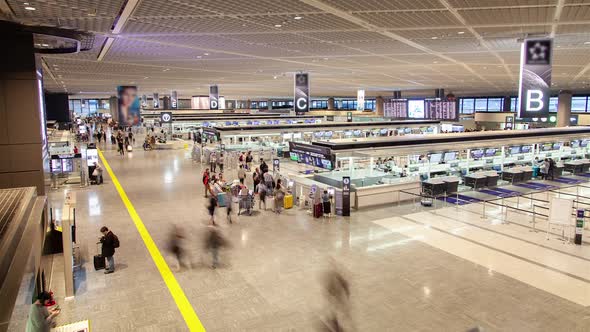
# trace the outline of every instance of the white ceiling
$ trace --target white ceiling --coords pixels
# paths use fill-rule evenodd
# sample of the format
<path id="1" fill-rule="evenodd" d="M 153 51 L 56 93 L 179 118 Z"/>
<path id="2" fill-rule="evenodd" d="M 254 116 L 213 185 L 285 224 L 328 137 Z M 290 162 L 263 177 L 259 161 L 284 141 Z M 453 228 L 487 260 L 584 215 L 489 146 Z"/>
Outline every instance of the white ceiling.
<path id="1" fill-rule="evenodd" d="M 519 59 L 519 39 L 531 35 L 555 36 L 553 81 L 555 89 L 587 90 L 590 73 L 590 1 L 586 0 L 221 0 L 141 0 L 106 56 L 98 63 L 97 56 L 105 37 L 112 36 L 110 29 L 124 0 L 28 0 L 36 11 L 26 11 L 22 0 L 0 0 L 8 3 L 15 20 L 29 24 L 50 25 L 94 32 L 97 36 L 94 50 L 80 54 L 44 56 L 55 79 L 46 78 L 46 86 L 50 91 L 102 95 L 113 94 L 117 85 L 138 85 L 143 93 L 158 92 L 163 95 L 177 89 L 182 97 L 208 93 L 208 84 L 219 84 L 221 94 L 230 98 L 289 97 L 293 92 L 293 72 L 310 71 L 312 96 L 353 96 L 359 88 L 366 89 L 369 96 L 389 95 L 395 90 L 427 94 L 438 87 L 459 95 L 516 93 Z"/>

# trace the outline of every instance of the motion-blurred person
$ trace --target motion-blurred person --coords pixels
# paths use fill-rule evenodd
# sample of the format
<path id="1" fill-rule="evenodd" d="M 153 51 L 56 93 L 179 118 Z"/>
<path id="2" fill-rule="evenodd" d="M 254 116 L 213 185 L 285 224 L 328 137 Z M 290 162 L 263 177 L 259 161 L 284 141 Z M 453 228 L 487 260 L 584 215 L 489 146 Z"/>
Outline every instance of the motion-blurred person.
<path id="1" fill-rule="evenodd" d="M 239 167 L 238 174 L 238 178 L 241 184 L 244 184 L 246 176 L 246 172 L 244 168 L 244 165 L 240 164 Z"/>
<path id="2" fill-rule="evenodd" d="M 213 226 L 209 226 L 205 238 L 205 250 L 210 251 L 212 256 L 212 268 L 215 269 L 219 264 L 219 251 L 224 248 L 229 246 L 229 244 L 218 229 Z"/>
<path id="3" fill-rule="evenodd" d="M 220 169 L 220 173 L 223 173 L 224 169 L 224 154 L 222 153 L 220 153 L 220 155 L 217 160 L 217 163 Z"/>
<path id="4" fill-rule="evenodd" d="M 252 169 L 252 165 L 253 159 L 252 152 L 250 151 L 248 151 L 246 155 L 246 166 L 247 170 L 251 170 Z"/>
<path id="5" fill-rule="evenodd" d="M 350 311 L 350 288 L 349 283 L 336 263 L 332 259 L 331 263 L 331 267 L 325 274 L 323 280 L 324 295 L 328 304 L 327 315 L 323 321 L 322 329 L 326 331 L 352 331 L 353 329 Z"/>
<path id="6" fill-rule="evenodd" d="M 58 309 L 47 309 L 47 305 L 50 300 L 51 302 L 51 295 L 47 292 L 41 292 L 37 297 L 36 301 L 31 305 L 27 322 L 26 328 L 26 332 L 48 332 L 56 325 L 54 319 L 61 311 Z"/>
<path id="7" fill-rule="evenodd" d="M 260 170 L 262 173 L 263 174 L 267 173 L 269 168 L 268 167 L 268 166 L 264 160 L 262 159 L 264 158 L 260 158 L 260 163 L 261 161 L 260 167 L 259 165 Z"/>
<path id="8" fill-rule="evenodd" d="M 96 184 L 102 184 L 103 182 L 103 171 L 102 167 L 97 163 L 99 162 L 94 162 L 95 169 L 94 170 L 92 175 L 94 176 L 96 180 Z"/>
<path id="9" fill-rule="evenodd" d="M 217 201 L 213 196 L 209 198 L 209 199 L 207 207 L 210 218 L 210 225 L 216 226 L 215 219 L 215 210 L 217 205 Z"/>
<path id="10" fill-rule="evenodd" d="M 268 190 L 264 182 L 260 182 L 257 187 L 259 198 L 259 209 L 262 209 L 261 206 L 264 205 L 264 210 L 266 210 L 266 202 L 267 190 Z"/>
<path id="11" fill-rule="evenodd" d="M 204 172 L 202 178 L 202 182 L 205 188 L 205 198 L 209 197 L 208 196 L 209 189 L 210 173 L 208 167 Z"/>
<path id="12" fill-rule="evenodd" d="M 258 186 L 261 181 L 261 176 L 259 168 L 256 168 L 254 172 L 252 174 L 254 189 L 253 187 L 254 192 L 258 192 Z"/>
<path id="13" fill-rule="evenodd" d="M 284 203 L 285 190 L 282 184 L 282 180 L 278 179 L 276 182 L 275 191 L 275 213 L 280 214 L 282 210 Z"/>
<path id="14" fill-rule="evenodd" d="M 183 267 L 189 267 L 190 265 L 185 264 L 185 251 L 183 245 L 184 236 L 180 227 L 174 224 L 172 231 L 170 235 L 170 250 L 177 260 L 177 269 L 179 270 Z"/>

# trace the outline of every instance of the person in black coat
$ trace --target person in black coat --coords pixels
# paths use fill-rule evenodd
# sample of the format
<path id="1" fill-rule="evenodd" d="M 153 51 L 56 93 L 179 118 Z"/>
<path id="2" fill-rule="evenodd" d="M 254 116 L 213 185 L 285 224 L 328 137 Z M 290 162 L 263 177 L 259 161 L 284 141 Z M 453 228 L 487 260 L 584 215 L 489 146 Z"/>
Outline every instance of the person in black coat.
<path id="1" fill-rule="evenodd" d="M 259 167 L 262 174 L 266 173 L 267 171 L 268 173 L 269 168 L 265 161 L 261 158 L 260 160 L 261 162 L 260 167 Z"/>
<path id="2" fill-rule="evenodd" d="M 105 274 L 113 273 L 115 270 L 115 262 L 114 260 L 115 248 L 118 247 L 118 240 L 116 236 L 104 225 L 99 231 L 104 235 L 100 239 L 100 243 L 102 243 L 102 248 L 101 253 L 103 257 L 106 257 L 108 264 L 105 270 Z"/>

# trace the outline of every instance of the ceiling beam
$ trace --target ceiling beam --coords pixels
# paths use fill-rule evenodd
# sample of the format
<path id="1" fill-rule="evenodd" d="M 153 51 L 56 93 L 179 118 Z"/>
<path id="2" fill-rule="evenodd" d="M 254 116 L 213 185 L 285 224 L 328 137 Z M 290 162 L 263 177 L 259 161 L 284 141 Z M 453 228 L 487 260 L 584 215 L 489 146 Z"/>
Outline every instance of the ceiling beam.
<path id="1" fill-rule="evenodd" d="M 553 38 L 555 37 L 562 12 L 565 4 L 565 0 L 558 0 L 557 3 L 551 27 L 551 32 L 550 37 Z"/>
<path id="2" fill-rule="evenodd" d="M 386 30 L 374 25 L 373 24 L 342 10 L 338 9 L 319 0 L 300 0 L 301 2 L 337 16 L 345 20 L 365 28 L 370 31 L 376 32 L 380 34 L 403 43 L 407 45 L 422 51 L 431 55 L 445 60 L 462 66 L 465 69 L 481 80 L 498 89 L 498 86 L 485 78 L 466 64 L 456 60 L 439 52 L 433 50 L 421 44 L 415 42 L 391 31 Z"/>

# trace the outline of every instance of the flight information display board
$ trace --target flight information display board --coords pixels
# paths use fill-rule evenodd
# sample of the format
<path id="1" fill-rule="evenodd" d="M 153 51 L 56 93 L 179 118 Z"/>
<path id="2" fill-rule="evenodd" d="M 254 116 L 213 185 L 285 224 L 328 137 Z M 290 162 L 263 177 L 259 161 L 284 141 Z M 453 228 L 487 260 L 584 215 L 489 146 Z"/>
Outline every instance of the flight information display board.
<path id="1" fill-rule="evenodd" d="M 384 102 L 384 117 L 393 118 L 403 119 L 408 118 L 407 101 L 403 100 L 387 99 Z"/>
<path id="2" fill-rule="evenodd" d="M 325 147 L 313 146 L 314 145 L 293 142 L 289 142 L 290 158 L 295 161 L 313 166 L 330 170 L 333 170 L 335 166 L 335 155 L 332 155 L 330 149 Z"/>
<path id="3" fill-rule="evenodd" d="M 454 101 L 428 100 L 422 99 L 410 99 L 406 100 L 394 99 L 386 99 L 384 102 L 384 117 L 389 118 L 408 120 L 407 119 L 435 120 L 458 121 L 459 116 L 457 108 L 457 103 Z"/>

